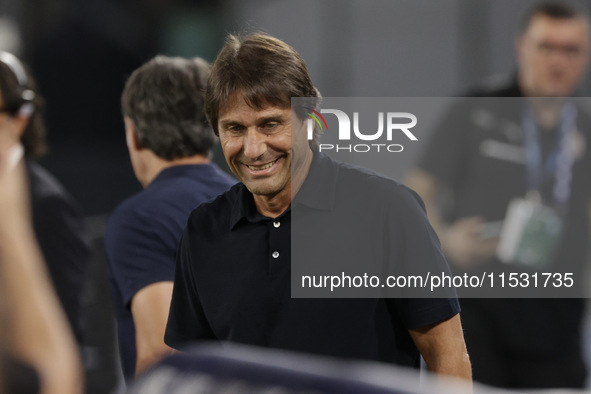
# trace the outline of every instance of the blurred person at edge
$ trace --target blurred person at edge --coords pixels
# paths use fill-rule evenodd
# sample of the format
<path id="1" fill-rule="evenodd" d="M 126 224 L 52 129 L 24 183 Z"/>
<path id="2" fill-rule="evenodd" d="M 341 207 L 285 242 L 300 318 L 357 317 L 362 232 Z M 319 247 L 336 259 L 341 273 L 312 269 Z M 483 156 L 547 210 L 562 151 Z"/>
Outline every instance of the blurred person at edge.
<path id="1" fill-rule="evenodd" d="M 491 272 L 503 266 L 495 256 L 501 233 L 485 235 L 488 224 L 504 220 L 510 200 L 524 198 L 529 191 L 534 191 L 544 204 L 559 213 L 563 224 L 563 232 L 551 263 L 557 272 L 575 272 L 575 280 L 581 280 L 584 264 L 587 260 L 588 225 L 585 214 L 591 195 L 589 176 L 591 162 L 588 146 L 591 130 L 591 120 L 588 113 L 568 97 L 573 95 L 587 68 L 589 56 L 589 22 L 587 17 L 566 3 L 538 3 L 525 14 L 515 44 L 518 69 L 511 81 L 502 85 L 480 87 L 467 96 L 474 97 L 525 97 L 531 105 L 515 106 L 515 99 L 499 114 L 486 107 L 491 122 L 478 121 L 475 108 L 479 105 L 477 99 L 462 99 L 464 104 L 447 113 L 428 145 L 416 168 L 407 177 L 406 184 L 419 193 L 426 203 L 430 219 L 440 238 L 444 252 L 455 272 Z M 490 385 L 515 388 L 552 387 L 583 387 L 586 373 L 581 353 L 581 324 L 584 307 L 583 299 L 482 299 L 462 299 L 466 344 L 472 360 L 474 379 Z M 505 147 L 503 152 L 523 152 L 523 160 L 509 160 L 507 155 L 493 155 L 482 148 L 486 142 Z M 553 157 L 562 157 L 562 152 L 573 160 L 568 175 L 559 171 L 559 164 L 550 165 Z M 559 201 L 555 185 L 568 176 L 568 199 Z M 561 137 L 567 133 L 574 138 L 576 149 L 561 149 Z M 530 183 L 536 171 L 547 171 L 538 183 Z M 539 153 L 538 163 L 530 163 L 531 150 Z M 513 134 L 500 125 L 515 125 Z"/>
<path id="2" fill-rule="evenodd" d="M 26 163 L 16 157 L 14 147 L 18 142 L 18 134 L 6 132 L 15 123 L 27 122 L 21 113 L 10 115 L 3 111 L 0 115 L 0 313 L 0 393 L 78 394 L 82 392 L 83 380 L 79 352 L 65 316 L 52 287 L 45 263 L 35 237 L 31 219 Z"/>
<path id="3" fill-rule="evenodd" d="M 83 221 L 76 203 L 56 179 L 35 161 L 47 152 L 44 118 L 42 113 L 44 102 L 37 89 L 34 79 L 24 64 L 10 53 L 0 51 L 0 114 L 5 120 L 1 132 L 10 135 L 14 144 L 11 149 L 11 159 L 24 163 L 29 181 L 30 205 L 35 235 L 40 247 L 56 292 L 70 324 L 72 331 L 80 344 L 81 338 L 81 299 L 86 268 L 88 264 L 90 252 L 83 225 Z"/>
<path id="4" fill-rule="evenodd" d="M 129 379 L 143 371 L 167 353 L 169 349 L 164 343 L 164 332 L 171 300 L 175 266 L 175 254 L 190 212 L 199 205 L 230 188 L 236 182 L 210 160 L 211 151 L 216 138 L 204 115 L 204 93 L 209 70 L 209 64 L 201 58 L 188 59 L 157 56 L 133 72 L 126 83 L 120 100 L 126 128 L 126 140 L 134 173 L 144 189 L 119 205 L 109 219 L 105 236 L 105 241 L 109 265 L 109 275 L 118 325 L 120 354 L 125 377 Z"/>

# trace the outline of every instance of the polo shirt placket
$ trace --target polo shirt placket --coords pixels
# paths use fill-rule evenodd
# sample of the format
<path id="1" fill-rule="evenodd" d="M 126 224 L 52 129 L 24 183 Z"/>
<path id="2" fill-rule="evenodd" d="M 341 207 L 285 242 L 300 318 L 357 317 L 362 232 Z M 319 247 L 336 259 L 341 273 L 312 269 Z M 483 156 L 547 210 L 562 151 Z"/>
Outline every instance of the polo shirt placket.
<path id="1" fill-rule="evenodd" d="M 270 276 L 283 272 L 290 269 L 290 226 L 290 213 L 289 211 L 279 217 L 274 219 L 268 219 L 268 248 L 269 252 L 268 259 L 268 271 Z"/>

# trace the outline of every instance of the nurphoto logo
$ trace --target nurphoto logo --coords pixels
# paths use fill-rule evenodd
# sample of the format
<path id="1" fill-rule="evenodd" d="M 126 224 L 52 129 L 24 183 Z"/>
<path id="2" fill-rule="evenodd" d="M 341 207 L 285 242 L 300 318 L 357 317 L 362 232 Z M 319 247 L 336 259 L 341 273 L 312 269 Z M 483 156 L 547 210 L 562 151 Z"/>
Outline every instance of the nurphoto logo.
<path id="1" fill-rule="evenodd" d="M 412 141 L 418 141 L 415 135 L 409 130 L 417 125 L 417 118 L 414 114 L 406 112 L 377 112 L 378 124 L 377 131 L 368 132 L 367 130 L 360 130 L 359 121 L 359 112 L 353 112 L 353 122 L 352 128 L 350 117 L 343 111 L 336 109 L 320 109 L 320 112 L 308 107 L 304 107 L 308 116 L 310 116 L 307 121 L 307 132 L 309 141 L 313 139 L 313 133 L 315 126 L 319 127 L 321 131 L 328 132 L 328 126 L 326 121 L 322 114 L 330 114 L 335 115 L 338 123 L 338 138 L 339 142 L 349 142 L 358 140 L 372 143 L 345 144 L 339 143 L 335 144 L 321 143 L 318 147 L 319 151 L 343 151 L 363 153 L 370 152 L 392 152 L 390 153 L 402 152 L 404 148 L 402 144 L 391 143 L 395 135 L 402 134 Z"/>

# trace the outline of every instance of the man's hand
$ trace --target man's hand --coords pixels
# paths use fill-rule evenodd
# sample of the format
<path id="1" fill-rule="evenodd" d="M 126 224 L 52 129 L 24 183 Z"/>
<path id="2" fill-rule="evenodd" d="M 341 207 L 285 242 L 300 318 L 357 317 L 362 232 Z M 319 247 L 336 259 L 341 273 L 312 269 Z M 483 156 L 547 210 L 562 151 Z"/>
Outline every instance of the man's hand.
<path id="1" fill-rule="evenodd" d="M 463 269 L 467 269 L 484 262 L 494 256 L 499 242 L 499 238 L 489 238 L 483 237 L 483 229 L 484 219 L 480 217 L 467 217 L 458 220 L 448 227 L 440 231 L 440 238 L 443 250 L 447 257 Z"/>
<path id="2" fill-rule="evenodd" d="M 424 359 L 427 365 L 428 369 L 432 372 L 464 379 L 471 381 L 472 377 L 471 366 L 463 335 L 459 314 L 457 314 L 451 318 L 437 324 L 417 329 L 412 329 L 408 331 Z"/>
<path id="3" fill-rule="evenodd" d="M 172 349 L 164 344 L 164 335 L 167 322 L 172 295 L 173 287 L 173 282 L 169 281 L 164 281 L 151 284 L 143 288 L 135 294 L 131 302 L 131 309 L 135 326 L 137 355 L 136 370 L 136 375 L 140 374 L 160 359 L 170 354 Z"/>

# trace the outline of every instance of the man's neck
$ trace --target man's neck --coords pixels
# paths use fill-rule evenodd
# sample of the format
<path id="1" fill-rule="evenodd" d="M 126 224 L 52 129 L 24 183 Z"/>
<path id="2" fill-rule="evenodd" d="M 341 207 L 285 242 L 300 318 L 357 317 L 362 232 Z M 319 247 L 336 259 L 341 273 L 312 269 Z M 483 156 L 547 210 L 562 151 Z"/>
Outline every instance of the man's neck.
<path id="1" fill-rule="evenodd" d="M 202 155 L 194 155 L 194 156 L 179 158 L 168 161 L 155 156 L 151 163 L 147 165 L 145 175 L 140 182 L 144 188 L 148 187 L 157 176 L 164 170 L 171 167 L 185 165 L 208 164 L 210 163 L 210 160 L 206 157 Z"/>
<path id="2" fill-rule="evenodd" d="M 564 98 L 533 98 L 531 101 L 536 123 L 544 130 L 554 130 L 561 120 L 562 109 L 565 103 Z"/>
<path id="3" fill-rule="evenodd" d="M 528 87 L 524 80 L 524 76 L 518 75 L 518 84 L 521 91 L 531 104 L 535 119 L 535 121 L 539 127 L 544 130 L 553 130 L 560 121 L 561 112 L 565 102 L 566 101 L 564 97 L 544 97 L 540 96 L 540 93 Z"/>
<path id="4" fill-rule="evenodd" d="M 263 195 L 253 195 L 254 200 L 257 211 L 262 215 L 268 217 L 275 218 L 279 216 L 286 211 L 289 206 L 291 202 L 291 193 L 289 185 L 279 193 L 275 195 L 271 196 Z"/>

